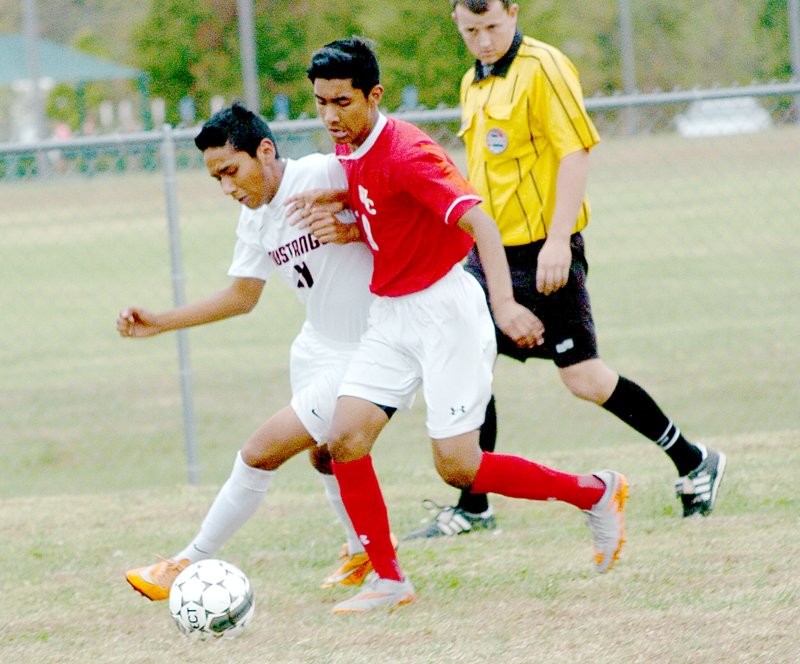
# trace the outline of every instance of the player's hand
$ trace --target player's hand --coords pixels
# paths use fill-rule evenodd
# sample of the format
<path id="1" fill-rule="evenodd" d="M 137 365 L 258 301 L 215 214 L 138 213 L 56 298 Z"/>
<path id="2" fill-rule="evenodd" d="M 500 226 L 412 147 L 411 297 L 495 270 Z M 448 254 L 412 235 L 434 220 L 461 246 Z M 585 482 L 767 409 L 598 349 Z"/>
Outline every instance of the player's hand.
<path id="1" fill-rule="evenodd" d="M 572 257 L 569 240 L 565 241 L 548 238 L 544 243 L 538 257 L 536 277 L 536 289 L 545 295 L 549 295 L 567 284 Z"/>
<path id="2" fill-rule="evenodd" d="M 528 309 L 515 301 L 511 301 L 497 307 L 493 307 L 494 320 L 498 328 L 518 345 L 523 348 L 531 348 L 544 343 L 544 326 L 540 319 Z"/>
<path id="3" fill-rule="evenodd" d="M 299 228 L 308 228 L 321 243 L 345 244 L 362 240 L 360 227 L 354 223 L 343 223 L 339 219 L 329 212 L 312 210 L 310 214 L 297 224 Z"/>
<path id="4" fill-rule="evenodd" d="M 125 337 L 147 337 L 155 335 L 161 332 L 161 328 L 157 323 L 155 315 L 144 309 L 133 307 L 129 307 L 120 312 L 116 320 L 116 327 L 120 336 Z"/>
<path id="5" fill-rule="evenodd" d="M 345 209 L 347 190 L 322 189 L 318 188 L 306 191 L 289 197 L 284 204 L 287 209 L 286 213 L 290 225 L 296 225 L 303 222 L 314 212 L 326 212 L 334 214 Z"/>

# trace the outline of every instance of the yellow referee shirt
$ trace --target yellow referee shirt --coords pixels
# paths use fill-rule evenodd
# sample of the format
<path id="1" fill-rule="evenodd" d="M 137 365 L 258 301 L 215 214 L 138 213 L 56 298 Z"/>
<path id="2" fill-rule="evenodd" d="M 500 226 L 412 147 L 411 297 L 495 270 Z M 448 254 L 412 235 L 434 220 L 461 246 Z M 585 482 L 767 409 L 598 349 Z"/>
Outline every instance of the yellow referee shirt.
<path id="1" fill-rule="evenodd" d="M 518 33 L 509 52 L 494 65 L 485 67 L 478 63 L 463 76 L 460 92 L 462 124 L 459 134 L 466 144 L 469 179 L 484 199 L 483 208 L 497 223 L 505 246 L 517 246 L 544 239 L 551 222 L 556 196 L 556 177 L 561 158 L 582 149 L 590 149 L 599 142 L 599 135 L 585 109 L 577 71 L 567 57 L 554 47 Z M 590 211 L 586 198 L 572 233 L 582 230 L 588 224 Z"/>

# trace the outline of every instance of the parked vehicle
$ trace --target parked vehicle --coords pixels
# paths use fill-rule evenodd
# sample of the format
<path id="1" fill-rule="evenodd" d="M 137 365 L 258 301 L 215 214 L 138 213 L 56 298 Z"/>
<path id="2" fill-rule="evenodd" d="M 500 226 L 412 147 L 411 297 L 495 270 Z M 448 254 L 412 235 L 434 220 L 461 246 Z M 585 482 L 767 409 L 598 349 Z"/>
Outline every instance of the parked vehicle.
<path id="1" fill-rule="evenodd" d="M 756 97 L 746 96 L 745 97 L 710 99 L 691 102 L 685 112 L 674 117 L 678 133 L 682 136 L 689 137 L 727 135 L 758 132 L 772 127 L 772 118 Z"/>

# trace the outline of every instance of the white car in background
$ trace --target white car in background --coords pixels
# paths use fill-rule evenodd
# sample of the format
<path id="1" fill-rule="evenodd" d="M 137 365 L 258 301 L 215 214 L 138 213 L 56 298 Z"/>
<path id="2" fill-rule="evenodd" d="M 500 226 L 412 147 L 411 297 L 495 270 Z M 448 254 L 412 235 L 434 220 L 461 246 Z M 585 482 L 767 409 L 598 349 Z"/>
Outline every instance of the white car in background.
<path id="1" fill-rule="evenodd" d="M 690 103 L 685 112 L 674 117 L 678 133 L 685 137 L 716 136 L 758 132 L 772 127 L 772 119 L 769 113 L 759 102 L 757 98 L 751 96 L 701 100 Z"/>

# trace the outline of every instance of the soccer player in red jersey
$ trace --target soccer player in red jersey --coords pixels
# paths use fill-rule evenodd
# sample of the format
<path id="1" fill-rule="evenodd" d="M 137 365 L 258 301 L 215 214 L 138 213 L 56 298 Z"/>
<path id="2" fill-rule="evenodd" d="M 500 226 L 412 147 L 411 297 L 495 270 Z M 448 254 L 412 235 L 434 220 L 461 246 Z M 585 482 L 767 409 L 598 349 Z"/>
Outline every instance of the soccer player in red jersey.
<path id="1" fill-rule="evenodd" d="M 528 348 L 542 341 L 542 326 L 536 317 L 514 300 L 505 254 L 495 222 L 478 207 L 481 199 L 459 172 L 442 148 L 414 125 L 385 117 L 378 109 L 382 96 L 377 59 L 369 43 L 358 38 L 334 41 L 314 53 L 308 70 L 319 114 L 333 141 L 348 178 L 347 192 L 310 192 L 289 202 L 298 209 L 337 198 L 354 212 L 375 261 L 370 288 L 377 297 L 370 308 L 369 325 L 343 379 L 328 442 L 343 501 L 377 574 L 359 594 L 335 606 L 334 613 L 357 613 L 409 603 L 416 599 L 413 587 L 401 569 L 391 540 L 386 508 L 369 453 L 388 418 L 385 410 L 408 408 L 418 387 L 422 386 L 427 409 L 427 426 L 437 472 L 451 486 L 533 500 L 562 500 L 585 511 L 594 539 L 596 568 L 602 572 L 613 567 L 624 541 L 624 508 L 628 485 L 622 474 L 609 470 L 585 475 L 563 473 L 515 456 L 481 452 L 477 437 L 491 393 L 492 370 L 497 351 L 491 315 L 480 285 L 460 264 L 475 243 L 485 273 L 494 322 L 519 345 Z"/>

